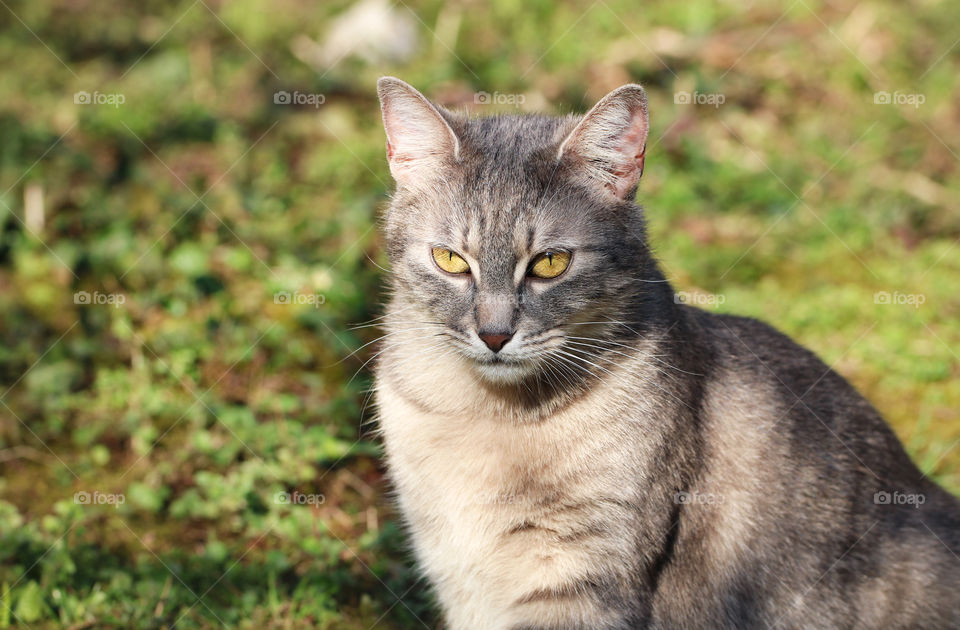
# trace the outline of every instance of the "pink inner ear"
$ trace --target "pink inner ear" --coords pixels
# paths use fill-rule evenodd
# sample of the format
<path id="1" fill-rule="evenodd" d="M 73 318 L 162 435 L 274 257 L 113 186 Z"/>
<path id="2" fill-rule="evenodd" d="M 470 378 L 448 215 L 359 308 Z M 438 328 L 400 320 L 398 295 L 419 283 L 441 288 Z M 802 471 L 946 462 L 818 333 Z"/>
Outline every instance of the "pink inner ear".
<path id="1" fill-rule="evenodd" d="M 612 174 L 619 178 L 624 177 L 628 177 L 632 172 L 637 171 L 639 172 L 637 176 L 638 178 L 642 174 L 644 166 L 645 154 L 645 150 L 642 150 L 632 158 L 634 159 L 622 161 L 623 167 L 610 170 Z"/>
<path id="2" fill-rule="evenodd" d="M 619 168 L 611 169 L 611 173 L 614 177 L 614 181 L 609 184 L 614 194 L 618 197 L 622 198 L 636 185 L 642 175 L 644 166 L 647 130 L 646 125 L 643 120 L 634 120 L 632 124 L 621 134 L 618 150 L 622 157 L 619 163 Z"/>
<path id="3" fill-rule="evenodd" d="M 609 95 L 589 112 L 561 146 L 560 155 L 568 151 L 582 160 L 578 166 L 587 177 L 602 184 L 610 192 L 622 200 L 635 188 L 643 172 L 646 142 L 648 134 L 645 100 L 641 89 L 633 86 L 628 89 L 617 90 Z"/>
<path id="4" fill-rule="evenodd" d="M 645 152 L 645 148 L 647 133 L 646 125 L 643 121 L 635 120 L 631 126 L 625 131 L 621 137 L 620 149 L 623 154 L 630 157 L 641 169 Z"/>

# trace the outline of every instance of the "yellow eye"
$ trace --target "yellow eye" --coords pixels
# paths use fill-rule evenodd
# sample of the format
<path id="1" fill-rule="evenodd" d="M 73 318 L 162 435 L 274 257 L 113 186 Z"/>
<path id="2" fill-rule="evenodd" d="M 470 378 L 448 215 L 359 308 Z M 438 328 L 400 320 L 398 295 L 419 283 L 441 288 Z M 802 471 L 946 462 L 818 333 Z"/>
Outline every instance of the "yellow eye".
<path id="1" fill-rule="evenodd" d="M 559 251 L 548 251 L 537 256 L 534 260 L 529 272 L 530 275 L 540 278 L 548 279 L 557 277 L 565 271 L 570 263 L 571 255 L 569 252 Z"/>
<path id="2" fill-rule="evenodd" d="M 468 273 L 470 270 L 468 263 L 460 256 L 449 249 L 439 247 L 432 248 L 433 257 L 439 267 L 443 270 L 450 273 L 459 274 Z"/>

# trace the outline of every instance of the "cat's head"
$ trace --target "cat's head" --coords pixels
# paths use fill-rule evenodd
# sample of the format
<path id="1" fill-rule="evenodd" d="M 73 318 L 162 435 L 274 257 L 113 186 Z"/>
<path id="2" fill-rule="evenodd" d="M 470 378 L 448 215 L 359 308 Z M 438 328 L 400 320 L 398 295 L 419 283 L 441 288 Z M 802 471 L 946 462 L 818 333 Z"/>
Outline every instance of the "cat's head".
<path id="1" fill-rule="evenodd" d="M 637 305 L 659 276 L 646 245 L 641 210 L 633 200 L 642 173 L 648 128 L 647 103 L 642 87 L 628 84 L 610 93 L 581 118 L 516 115 L 473 118 L 443 110 L 398 78 L 381 78 L 378 87 L 386 132 L 389 166 L 398 186 L 385 220 L 393 287 L 399 303 L 418 315 L 398 318 L 469 360 L 480 376 L 493 381 L 516 382 L 542 371 L 573 372 L 604 352 L 616 351 L 615 340 L 637 325 Z"/>

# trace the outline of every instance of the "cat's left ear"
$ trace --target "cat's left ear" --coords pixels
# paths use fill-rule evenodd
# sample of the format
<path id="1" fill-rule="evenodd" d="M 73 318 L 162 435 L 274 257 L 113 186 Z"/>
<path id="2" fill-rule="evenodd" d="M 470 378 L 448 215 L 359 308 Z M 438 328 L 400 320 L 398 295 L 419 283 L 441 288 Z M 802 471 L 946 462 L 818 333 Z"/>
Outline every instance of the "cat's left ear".
<path id="1" fill-rule="evenodd" d="M 590 110 L 560 146 L 558 158 L 567 161 L 589 179 L 603 186 L 605 190 L 619 199 L 629 199 L 634 195 L 643 171 L 646 143 L 649 129 L 646 97 L 642 86 L 630 84 L 621 87 L 608 94 Z"/>
<path id="2" fill-rule="evenodd" d="M 413 187 L 436 176 L 437 171 L 445 164 L 457 160 L 459 151 L 459 140 L 449 124 L 437 108 L 412 86 L 394 77 L 381 77 L 377 85 L 387 139 L 387 153 L 391 173 L 399 185 Z"/>

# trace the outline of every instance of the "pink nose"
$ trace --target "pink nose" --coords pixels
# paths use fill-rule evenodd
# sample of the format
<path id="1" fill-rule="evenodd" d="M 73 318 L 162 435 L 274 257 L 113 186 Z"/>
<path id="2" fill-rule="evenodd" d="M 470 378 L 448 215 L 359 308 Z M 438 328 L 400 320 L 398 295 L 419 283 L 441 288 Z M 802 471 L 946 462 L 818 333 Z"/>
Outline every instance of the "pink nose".
<path id="1" fill-rule="evenodd" d="M 512 338 L 512 334 L 492 333 L 478 333 L 478 335 L 483 342 L 494 352 L 499 352 L 506 343 Z"/>

